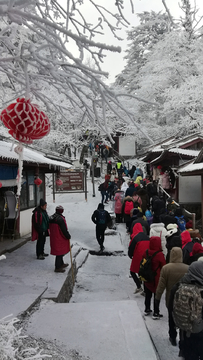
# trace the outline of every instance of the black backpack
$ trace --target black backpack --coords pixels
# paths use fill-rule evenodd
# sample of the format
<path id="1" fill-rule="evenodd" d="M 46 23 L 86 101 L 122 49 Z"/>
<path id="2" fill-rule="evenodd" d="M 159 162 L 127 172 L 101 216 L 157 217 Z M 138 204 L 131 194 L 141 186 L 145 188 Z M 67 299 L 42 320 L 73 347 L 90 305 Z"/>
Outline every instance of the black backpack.
<path id="1" fill-rule="evenodd" d="M 139 275 L 141 281 L 148 282 L 154 282 L 156 276 L 156 272 L 158 268 L 154 271 L 152 269 L 152 258 L 160 251 L 156 251 L 152 256 L 149 256 L 148 252 L 148 248 L 146 251 L 146 257 L 141 260 L 140 267 L 138 275 Z"/>
<path id="2" fill-rule="evenodd" d="M 99 210 L 98 213 L 99 211 L 98 220 L 98 224 L 103 225 L 107 224 L 106 223 L 106 219 L 107 221 L 106 216 L 106 211 L 104 210 Z"/>
<path id="3" fill-rule="evenodd" d="M 105 184 L 101 183 L 98 188 L 99 192 L 100 191 L 104 190 L 104 185 Z"/>

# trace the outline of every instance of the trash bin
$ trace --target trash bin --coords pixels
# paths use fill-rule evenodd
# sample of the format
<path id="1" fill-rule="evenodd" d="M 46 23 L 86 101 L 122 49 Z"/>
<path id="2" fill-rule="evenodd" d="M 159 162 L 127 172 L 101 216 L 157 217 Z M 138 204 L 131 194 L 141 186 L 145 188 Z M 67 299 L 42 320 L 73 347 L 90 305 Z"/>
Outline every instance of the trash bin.
<path id="1" fill-rule="evenodd" d="M 94 167 L 94 177 L 100 177 L 101 171 L 100 172 L 100 167 L 96 167 L 95 169 Z M 92 168 L 90 168 L 90 176 L 92 176 Z"/>

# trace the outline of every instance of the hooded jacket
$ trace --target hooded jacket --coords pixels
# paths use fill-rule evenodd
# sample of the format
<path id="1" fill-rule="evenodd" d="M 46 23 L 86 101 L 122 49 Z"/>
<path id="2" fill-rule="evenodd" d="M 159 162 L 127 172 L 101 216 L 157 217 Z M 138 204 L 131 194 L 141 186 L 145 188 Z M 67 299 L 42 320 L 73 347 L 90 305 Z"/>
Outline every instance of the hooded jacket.
<path id="1" fill-rule="evenodd" d="M 151 283 L 147 282 L 145 282 L 145 286 L 153 293 L 155 293 L 159 281 L 160 273 L 160 272 L 162 268 L 166 263 L 164 256 L 162 252 L 161 243 L 161 238 L 157 236 L 152 236 L 150 238 L 148 254 L 150 256 L 152 256 L 155 252 L 159 251 L 158 252 L 152 259 L 152 270 L 157 272 L 156 273 L 155 281 Z M 142 258 L 146 258 L 146 251 L 145 251 L 142 257 Z"/>
<path id="2" fill-rule="evenodd" d="M 130 221 L 130 214 L 128 215 L 129 214 L 125 214 L 124 209 L 125 211 L 125 205 L 126 201 L 132 202 L 133 204 L 133 208 L 134 206 L 134 202 L 132 198 L 133 197 L 128 196 L 124 198 L 122 208 L 122 213 L 124 217 L 124 220 L 125 222 Z"/>
<path id="3" fill-rule="evenodd" d="M 156 291 L 156 299 L 160 300 L 163 293 L 166 288 L 166 294 L 165 298 L 166 302 L 166 306 L 167 308 L 169 304 L 170 292 L 172 288 L 183 276 L 188 270 L 188 265 L 184 264 L 183 263 L 183 259 L 182 252 L 181 248 L 177 247 L 173 247 L 170 253 L 170 263 L 165 265 L 161 270 L 159 281 Z"/>
<path id="4" fill-rule="evenodd" d="M 203 287 L 203 266 L 201 261 L 195 261 L 188 267 L 188 271 L 187 272 L 182 278 L 172 289 L 170 294 L 169 305 L 169 310 L 172 314 L 173 309 L 173 305 L 175 293 L 178 289 L 180 285 L 180 283 L 191 284 L 195 284 L 200 286 Z M 198 333 L 193 333 L 189 336 L 194 339 L 196 338 L 200 338 L 203 339 L 203 331 L 202 331 Z"/>
<path id="5" fill-rule="evenodd" d="M 137 273 L 139 272 L 140 264 L 142 257 L 143 253 L 149 248 L 149 237 L 145 234 L 144 233 L 141 224 L 137 223 L 134 227 L 134 231 L 131 237 L 132 240 L 130 241 L 128 251 L 128 255 L 132 260 L 130 268 L 130 271 Z"/>
<path id="6" fill-rule="evenodd" d="M 168 238 L 167 237 L 167 242 L 166 246 L 168 251 L 167 254 L 166 258 L 166 262 L 169 263 L 170 259 L 170 253 L 171 249 L 175 247 L 180 247 L 178 248 L 182 249 L 182 243 L 180 235 L 176 235 L 178 234 L 176 233 L 174 234 Z"/>
<path id="7" fill-rule="evenodd" d="M 203 256 L 203 248 L 201 244 L 197 243 L 196 242 L 193 246 L 192 252 L 192 256 L 190 256 L 190 260 L 189 258 L 190 264 L 195 261 L 196 261 L 201 257 Z"/>
<path id="8" fill-rule="evenodd" d="M 192 255 L 192 251 L 194 244 L 191 239 L 190 234 L 187 230 L 186 230 L 181 233 L 182 244 L 183 256 L 183 262 L 186 264 L 190 264 L 190 256 Z"/>
<path id="9" fill-rule="evenodd" d="M 163 223 L 152 223 L 150 226 L 150 230 L 149 235 L 150 237 L 155 236 L 161 237 L 161 245 L 164 256 L 166 257 L 167 253 L 166 244 L 166 237 L 168 232 L 167 231 Z"/>
<path id="10" fill-rule="evenodd" d="M 142 225 L 143 229 L 144 232 L 148 235 L 149 235 L 149 231 L 150 227 L 147 221 L 142 218 L 144 217 L 140 217 L 138 216 L 136 220 L 135 218 L 132 222 L 130 229 L 130 233 L 133 233 L 133 229 L 135 224 L 140 223 Z"/>
<path id="11" fill-rule="evenodd" d="M 115 203 L 114 212 L 117 214 L 121 214 L 122 212 L 122 207 L 124 195 L 124 192 L 120 190 L 117 190 L 115 193 L 114 199 Z"/>
<path id="12" fill-rule="evenodd" d="M 135 183 L 130 183 L 130 184 L 125 193 L 125 197 L 130 196 L 132 197 L 134 192 L 136 191 L 134 184 Z"/>

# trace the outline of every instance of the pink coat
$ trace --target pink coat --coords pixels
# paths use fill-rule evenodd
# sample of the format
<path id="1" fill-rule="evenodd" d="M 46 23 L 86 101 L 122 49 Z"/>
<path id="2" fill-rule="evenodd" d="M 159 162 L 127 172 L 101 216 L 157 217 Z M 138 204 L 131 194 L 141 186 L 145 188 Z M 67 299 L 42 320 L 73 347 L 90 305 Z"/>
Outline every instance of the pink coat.
<path id="1" fill-rule="evenodd" d="M 170 189 L 170 180 L 169 175 L 168 173 L 164 173 L 162 176 L 162 185 L 163 189 Z"/>
<path id="2" fill-rule="evenodd" d="M 122 212 L 122 207 L 124 195 L 124 192 L 122 191 L 117 191 L 115 194 L 114 198 L 115 202 L 115 208 L 114 210 L 116 214 L 121 214 Z"/>

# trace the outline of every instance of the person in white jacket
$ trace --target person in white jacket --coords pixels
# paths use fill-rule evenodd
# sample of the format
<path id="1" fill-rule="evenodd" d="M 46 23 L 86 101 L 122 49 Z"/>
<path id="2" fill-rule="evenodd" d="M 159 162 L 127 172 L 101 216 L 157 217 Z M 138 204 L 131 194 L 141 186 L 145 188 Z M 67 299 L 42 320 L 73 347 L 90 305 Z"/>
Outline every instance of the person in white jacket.
<path id="1" fill-rule="evenodd" d="M 168 233 L 165 227 L 164 223 L 160 222 L 159 217 L 154 216 L 153 218 L 153 222 L 150 226 L 150 230 L 149 237 L 156 236 L 160 237 L 161 238 L 161 242 L 163 253 L 166 259 L 167 250 L 166 245 L 166 237 Z"/>

